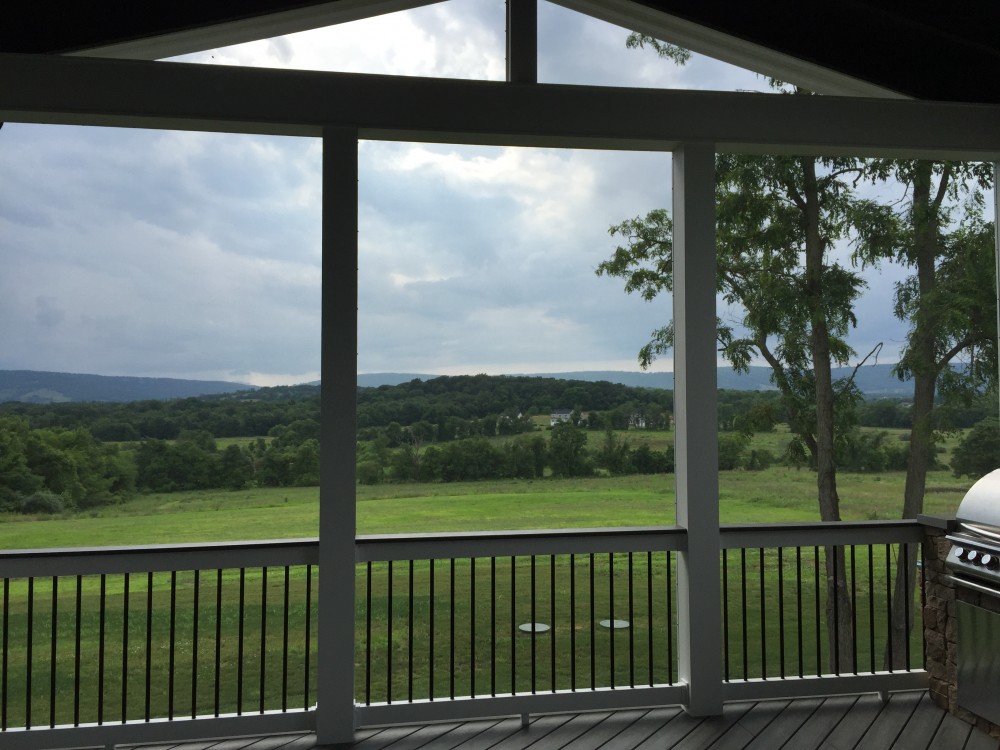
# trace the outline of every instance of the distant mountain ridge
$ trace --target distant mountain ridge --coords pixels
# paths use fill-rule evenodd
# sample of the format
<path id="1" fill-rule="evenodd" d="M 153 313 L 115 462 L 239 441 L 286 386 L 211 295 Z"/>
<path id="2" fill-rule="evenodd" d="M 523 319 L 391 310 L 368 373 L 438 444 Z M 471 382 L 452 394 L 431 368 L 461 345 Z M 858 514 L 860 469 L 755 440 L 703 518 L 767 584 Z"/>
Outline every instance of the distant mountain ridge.
<path id="1" fill-rule="evenodd" d="M 101 402 L 125 402 L 143 400 L 164 400 L 202 396 L 215 396 L 257 389 L 251 385 L 226 381 L 209 381 L 165 378 L 95 375 L 22 370 L 0 370 L 0 402 L 53 403 L 92 401 Z M 601 371 L 524 373 L 529 376 L 593 382 L 604 381 L 635 387 L 673 389 L 673 373 L 659 372 Z M 856 380 L 860 389 L 868 398 L 907 398 L 912 392 L 912 384 L 898 380 L 891 372 L 893 365 L 884 364 L 863 367 L 858 371 Z M 748 374 L 736 374 L 728 367 L 720 367 L 717 372 L 719 388 L 729 390 L 774 390 L 768 367 L 751 367 Z M 417 379 L 426 381 L 440 376 L 426 373 L 362 373 L 357 376 L 358 387 L 394 386 Z M 853 368 L 835 368 L 834 379 L 849 376 Z M 318 386 L 318 381 L 297 387 Z"/>
<path id="2" fill-rule="evenodd" d="M 124 402 L 144 400 L 163 400 L 229 393 L 254 389 L 252 385 L 223 381 L 209 381 L 146 377 L 114 376 L 22 370 L 0 370 L 0 402 L 14 401 L 40 404 L 89 401 L 106 402 Z"/>

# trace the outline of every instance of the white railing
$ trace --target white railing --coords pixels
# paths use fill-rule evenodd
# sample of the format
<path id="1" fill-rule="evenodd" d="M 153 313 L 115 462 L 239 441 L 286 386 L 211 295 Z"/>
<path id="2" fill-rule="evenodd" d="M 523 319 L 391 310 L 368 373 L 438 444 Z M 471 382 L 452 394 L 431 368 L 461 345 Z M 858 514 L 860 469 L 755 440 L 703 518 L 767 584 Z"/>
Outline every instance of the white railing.
<path id="1" fill-rule="evenodd" d="M 4 746 L 14 749 L 161 741 L 307 730 L 316 724 L 319 576 L 317 539 L 237 543 L 0 552 L 3 605 L 0 721 Z M 689 687 L 677 673 L 680 656 L 677 565 L 688 538 L 677 526 L 358 537 L 355 546 L 355 725 L 686 703 Z M 892 584 L 899 555 L 915 555 L 923 532 L 916 522 L 723 526 L 720 564 L 722 600 L 721 638 L 724 672 L 719 678 L 725 700 L 911 689 L 926 686 L 917 607 L 904 669 L 883 670 L 885 648 L 891 648 Z M 842 581 L 841 597 L 827 597 L 831 580 Z"/>

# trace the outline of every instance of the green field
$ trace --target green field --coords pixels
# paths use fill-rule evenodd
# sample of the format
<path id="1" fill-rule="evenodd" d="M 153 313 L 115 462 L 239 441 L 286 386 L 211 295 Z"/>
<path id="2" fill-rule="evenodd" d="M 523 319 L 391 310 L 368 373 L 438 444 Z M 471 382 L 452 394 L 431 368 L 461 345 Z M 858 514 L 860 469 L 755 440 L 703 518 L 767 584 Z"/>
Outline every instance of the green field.
<path id="1" fill-rule="evenodd" d="M 532 619 L 530 558 L 518 558 L 513 576 L 509 558 L 496 561 L 496 578 L 488 560 L 454 562 L 439 561 L 432 577 L 428 561 L 414 562 L 412 584 L 407 562 L 393 564 L 391 598 L 387 563 L 372 565 L 371 638 L 368 633 L 367 566 L 357 568 L 357 699 L 385 700 L 390 686 L 395 699 L 430 695 L 531 689 L 532 670 L 539 688 L 598 685 L 648 682 L 651 662 L 654 682 L 668 681 L 676 666 L 667 651 L 674 632 L 667 624 L 666 557 L 660 552 L 651 560 L 636 554 L 630 575 L 627 555 L 537 557 L 534 619 L 556 625 L 551 634 L 533 637 L 517 631 L 516 625 Z M 391 484 L 358 488 L 358 534 L 539 528 L 563 528 L 673 524 L 674 475 L 441 484 Z M 50 518 L 0 517 L 0 549 L 172 543 L 317 536 L 319 507 L 317 487 L 161 494 L 82 514 Z M 216 572 L 201 575 L 196 619 L 193 573 L 177 574 L 174 620 L 178 638 L 168 654 L 171 574 L 153 576 L 153 619 L 146 618 L 147 576 L 130 576 L 128 663 L 123 662 L 124 577 L 106 577 L 104 710 L 107 717 L 120 716 L 123 678 L 128 682 L 126 713 L 134 719 L 144 711 L 146 658 L 151 661 L 151 713 L 164 716 L 173 700 L 175 713 L 212 710 L 214 682 Z M 805 549 L 802 602 L 795 599 L 791 552 L 780 565 L 786 588 L 783 609 L 772 606 L 779 585 L 775 550 L 768 551 L 761 576 L 753 552 L 746 584 L 735 574 L 741 555 L 730 551 L 726 593 L 730 610 L 729 667 L 732 678 L 762 674 L 777 674 L 784 660 L 787 673 L 823 669 L 828 657 L 824 614 L 816 609 L 825 597 L 809 571 L 817 551 Z M 315 617 L 311 617 L 310 667 L 305 669 L 305 568 L 289 570 L 291 626 L 288 667 L 282 663 L 283 593 L 282 569 L 269 569 L 265 616 L 261 569 L 246 571 L 243 626 L 246 640 L 242 676 L 238 668 L 239 586 L 237 570 L 223 573 L 219 682 L 223 710 L 233 710 L 240 684 L 244 707 L 252 711 L 260 700 L 260 641 L 269 664 L 264 703 L 278 708 L 286 672 L 290 706 L 305 701 L 306 683 L 315 686 Z M 27 688 L 24 638 L 30 629 L 34 643 L 31 690 L 33 722 L 49 720 L 52 579 L 39 579 L 33 586 L 32 626 L 27 621 L 28 588 L 23 580 L 7 584 L 8 708 L 14 726 L 23 721 Z M 719 474 L 722 523 L 817 521 L 814 473 L 776 466 L 761 472 L 733 471 Z M 875 475 L 841 473 L 838 478 L 845 521 L 898 518 L 905 476 L 898 472 Z M 92 721 L 98 709 L 100 579 L 89 575 L 81 580 L 81 715 Z M 898 547 L 873 549 L 875 576 L 868 584 L 863 547 L 858 577 L 859 619 L 867 629 L 869 584 L 875 604 L 878 635 L 861 632 L 857 648 L 862 670 L 882 663 L 886 555 L 899 555 Z M 72 717 L 74 698 L 73 636 L 76 579 L 63 578 L 58 591 L 56 711 L 59 722 Z M 939 470 L 929 475 L 925 511 L 952 513 L 971 482 Z M 614 633 L 596 626 L 594 621 L 628 613 L 630 588 L 634 594 L 630 629 Z M 776 431 L 754 441 L 777 454 L 786 435 Z M 628 433 L 634 444 L 645 438 L 661 449 L 665 435 Z M 448 632 L 452 615 L 460 625 L 454 640 Z M 568 598 L 570 575 L 577 577 L 575 598 Z M 176 662 L 173 685 L 169 679 L 170 652 Z M 592 599 L 588 585 L 591 570 L 597 582 Z M 318 571 L 312 570 L 313 596 L 317 596 Z M 145 650 L 146 626 L 155 649 Z M 651 616 L 647 590 L 654 590 Z M 919 637 L 913 659 L 919 664 Z"/>

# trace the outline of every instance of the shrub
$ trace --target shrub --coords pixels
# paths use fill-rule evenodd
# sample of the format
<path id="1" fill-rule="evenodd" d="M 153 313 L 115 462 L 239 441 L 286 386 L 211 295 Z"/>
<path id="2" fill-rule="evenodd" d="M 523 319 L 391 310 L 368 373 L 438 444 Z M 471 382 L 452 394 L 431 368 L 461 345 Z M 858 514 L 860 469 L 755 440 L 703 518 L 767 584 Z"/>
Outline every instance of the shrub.
<path id="1" fill-rule="evenodd" d="M 996 418 L 989 418 L 976 424 L 962 440 L 953 453 L 951 467 L 956 478 L 965 475 L 973 478 L 978 478 L 1000 467 L 1000 429 Z"/>
<path id="2" fill-rule="evenodd" d="M 40 490 L 25 497 L 21 502 L 20 509 L 22 513 L 26 514 L 47 515 L 63 513 L 65 509 L 63 499 L 58 495 L 46 490 Z"/>

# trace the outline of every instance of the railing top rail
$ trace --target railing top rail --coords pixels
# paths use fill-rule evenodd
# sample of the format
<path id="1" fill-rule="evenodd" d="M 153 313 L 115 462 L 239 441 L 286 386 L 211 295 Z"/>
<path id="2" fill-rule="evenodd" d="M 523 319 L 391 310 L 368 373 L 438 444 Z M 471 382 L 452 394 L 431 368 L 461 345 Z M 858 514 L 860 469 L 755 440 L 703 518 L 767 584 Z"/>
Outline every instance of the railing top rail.
<path id="1" fill-rule="evenodd" d="M 225 542 L 40 549 L 0 550 L 0 578 L 17 578 L 35 576 L 83 575 L 106 573 L 114 574 L 289 565 L 315 564 L 318 560 L 318 538 L 300 538 L 294 539 L 260 540 Z"/>
<path id="2" fill-rule="evenodd" d="M 770 547 L 786 547 L 919 542 L 923 536 L 923 525 L 915 519 L 894 519 L 853 522 L 800 522 L 780 524 L 726 524 L 721 526 L 721 544 L 724 549 Z"/>
<path id="3" fill-rule="evenodd" d="M 613 552 L 682 550 L 686 546 L 686 531 L 676 526 L 645 526 L 641 527 L 509 530 L 482 532 L 370 535 L 359 536 L 356 540 L 356 562 L 481 557 L 496 557 L 516 555 L 577 554 Z"/>

